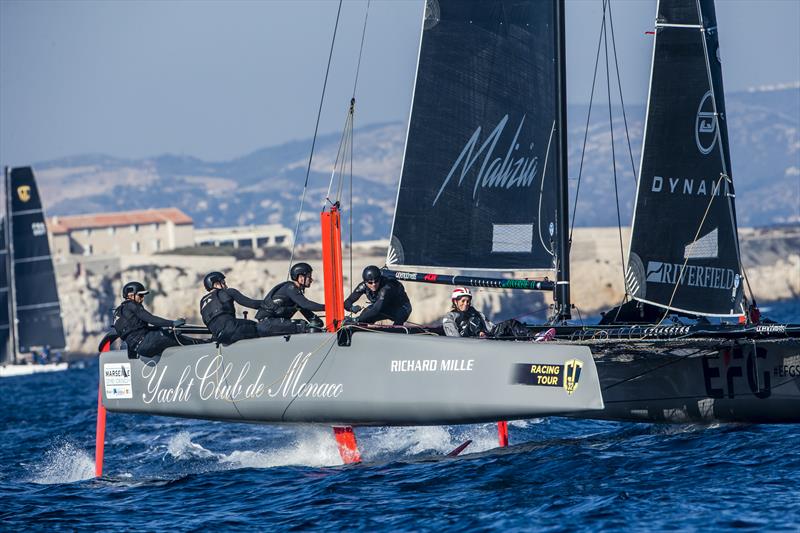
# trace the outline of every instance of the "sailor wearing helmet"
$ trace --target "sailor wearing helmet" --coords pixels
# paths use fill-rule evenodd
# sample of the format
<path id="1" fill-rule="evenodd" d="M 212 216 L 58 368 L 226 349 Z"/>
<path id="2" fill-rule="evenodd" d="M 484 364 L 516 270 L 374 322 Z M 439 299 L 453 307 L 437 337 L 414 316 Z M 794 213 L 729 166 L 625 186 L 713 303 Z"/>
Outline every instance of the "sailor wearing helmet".
<path id="1" fill-rule="evenodd" d="M 458 287 L 452 291 L 451 297 L 452 307 L 450 312 L 446 314 L 443 320 L 443 326 L 445 335 L 449 336 L 472 337 L 486 337 L 492 331 L 493 325 L 485 317 L 482 313 L 477 310 L 471 305 L 472 295 L 469 289 L 465 287 Z"/>
<path id="2" fill-rule="evenodd" d="M 365 295 L 370 305 L 364 309 L 356 319 L 359 322 L 371 324 L 381 320 L 388 319 L 393 321 L 394 325 L 402 325 L 408 318 L 412 310 L 412 306 L 403 286 L 400 282 L 394 279 L 389 279 L 383 276 L 380 269 L 374 265 L 370 265 L 363 270 L 362 277 L 363 281 L 355 288 L 350 296 L 344 302 L 345 309 L 354 313 L 361 311 L 362 307 L 354 303 Z"/>
<path id="3" fill-rule="evenodd" d="M 282 282 L 269 291 L 263 301 L 256 316 L 258 323 L 258 332 L 260 336 L 285 335 L 295 333 L 313 332 L 324 328 L 324 322 L 314 312 L 324 312 L 325 306 L 305 297 L 304 292 L 313 282 L 313 269 L 308 263 L 302 262 L 292 266 L 290 270 L 290 281 Z M 292 318 L 297 312 L 301 313 L 307 322 L 301 320 L 293 321 Z"/>
<path id="4" fill-rule="evenodd" d="M 185 324 L 185 319 L 169 320 L 153 315 L 143 308 L 144 296 L 150 292 L 139 282 L 133 281 L 125 284 L 122 290 L 123 301 L 114 311 L 114 328 L 119 336 L 128 345 L 129 358 L 134 358 L 138 355 L 149 357 L 159 355 L 168 347 L 190 344 L 195 344 L 201 341 L 177 334 L 168 334 L 161 330 L 154 328 L 168 327 L 175 328 Z"/>
<path id="5" fill-rule="evenodd" d="M 204 323 L 212 334 L 212 339 L 217 342 L 228 345 L 240 340 L 258 337 L 255 321 L 237 318 L 236 313 L 235 303 L 253 309 L 258 309 L 261 303 L 259 300 L 251 299 L 235 289 L 227 287 L 224 273 L 214 271 L 205 276 L 203 282 L 207 293 L 200 299 L 200 312 Z"/>

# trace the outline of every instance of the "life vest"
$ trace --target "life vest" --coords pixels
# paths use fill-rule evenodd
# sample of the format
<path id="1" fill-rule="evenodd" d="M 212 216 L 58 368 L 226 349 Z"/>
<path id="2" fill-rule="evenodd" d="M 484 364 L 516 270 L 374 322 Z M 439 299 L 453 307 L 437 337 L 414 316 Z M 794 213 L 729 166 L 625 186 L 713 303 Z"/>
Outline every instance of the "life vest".
<path id="1" fill-rule="evenodd" d="M 139 331 L 143 332 L 147 330 L 147 323 L 136 316 L 135 310 L 135 306 L 140 305 L 131 300 L 125 300 L 114 310 L 114 328 L 119 336 L 124 342 L 133 333 Z"/>
<path id="2" fill-rule="evenodd" d="M 476 337 L 482 332 L 487 333 L 484 322 L 479 312 L 474 307 L 470 307 L 467 311 L 462 312 L 457 310 L 453 311 L 454 317 L 454 321 L 458 330 L 462 337 Z"/>
<path id="3" fill-rule="evenodd" d="M 235 308 L 233 300 L 229 300 L 227 303 L 223 303 L 219 296 L 220 289 L 214 289 L 201 298 L 200 305 L 200 311 L 203 322 L 207 327 L 216 318 L 223 315 L 228 315 L 235 319 Z"/>
<path id="4" fill-rule="evenodd" d="M 273 287 L 265 297 L 256 315 L 256 320 L 261 320 L 265 318 L 290 318 L 296 313 L 299 308 L 289 297 L 279 293 L 283 288 L 290 285 L 294 285 L 294 281 L 285 281 Z"/>

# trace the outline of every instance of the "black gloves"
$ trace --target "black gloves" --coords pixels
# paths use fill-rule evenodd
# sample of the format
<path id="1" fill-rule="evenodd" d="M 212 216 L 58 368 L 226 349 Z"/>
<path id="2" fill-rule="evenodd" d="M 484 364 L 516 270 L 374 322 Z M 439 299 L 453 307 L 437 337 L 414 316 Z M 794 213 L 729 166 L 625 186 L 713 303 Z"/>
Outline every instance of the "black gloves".
<path id="1" fill-rule="evenodd" d="M 185 325 L 186 321 L 184 318 L 180 318 L 173 321 L 172 324 L 173 327 L 179 327 Z"/>
<path id="2" fill-rule="evenodd" d="M 351 312 L 354 313 L 359 313 L 363 309 L 360 305 L 356 304 L 353 304 L 351 307 Z"/>

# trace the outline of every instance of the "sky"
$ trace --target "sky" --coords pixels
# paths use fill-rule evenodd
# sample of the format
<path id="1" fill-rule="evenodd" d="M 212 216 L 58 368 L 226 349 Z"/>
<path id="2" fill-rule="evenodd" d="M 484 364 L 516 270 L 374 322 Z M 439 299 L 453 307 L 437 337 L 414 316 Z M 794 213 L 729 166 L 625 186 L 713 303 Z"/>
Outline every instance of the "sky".
<path id="1" fill-rule="evenodd" d="M 100 154 L 135 159 L 169 153 L 216 161 L 231 159 L 264 147 L 312 137 L 338 5 L 337 0 L 247 1 L 186 0 L 175 1 L 0 0 L 0 165 L 29 165 L 71 155 Z M 727 92 L 800 80 L 800 0 L 717 0 L 717 9 L 725 86 Z M 356 125 L 408 120 L 418 48 L 423 4 L 421 0 L 371 0 L 356 96 Z M 613 0 L 614 27 L 625 102 L 640 103 L 646 100 L 652 45 L 655 0 Z M 367 1 L 349 0 L 343 2 L 320 129 L 322 133 L 340 132 L 353 88 Z M 568 101 L 588 101 L 602 6 L 601 0 L 567 0 Z"/>

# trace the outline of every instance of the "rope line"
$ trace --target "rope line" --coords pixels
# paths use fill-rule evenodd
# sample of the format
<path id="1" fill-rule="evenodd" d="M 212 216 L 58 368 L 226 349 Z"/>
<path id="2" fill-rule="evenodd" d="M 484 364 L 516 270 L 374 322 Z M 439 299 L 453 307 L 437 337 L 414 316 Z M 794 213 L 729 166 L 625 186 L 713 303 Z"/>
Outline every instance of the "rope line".
<path id="1" fill-rule="evenodd" d="M 342 6 L 342 0 L 339 0 L 336 19 L 326 69 L 322 92 L 320 99 L 310 154 L 309 155 L 304 186 L 301 198 L 300 208 L 298 212 L 296 226 L 287 271 L 287 281 L 289 278 L 289 270 L 292 264 L 299 233 L 300 222 L 301 222 L 308 185 L 312 161 L 319 128 L 320 119 L 324 101 L 330 69 L 331 63 Z"/>

